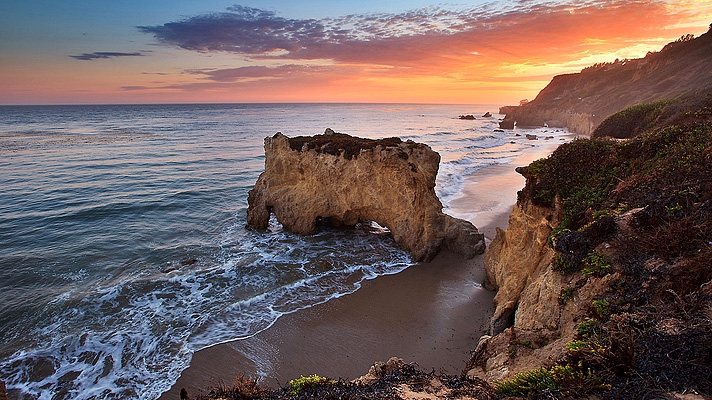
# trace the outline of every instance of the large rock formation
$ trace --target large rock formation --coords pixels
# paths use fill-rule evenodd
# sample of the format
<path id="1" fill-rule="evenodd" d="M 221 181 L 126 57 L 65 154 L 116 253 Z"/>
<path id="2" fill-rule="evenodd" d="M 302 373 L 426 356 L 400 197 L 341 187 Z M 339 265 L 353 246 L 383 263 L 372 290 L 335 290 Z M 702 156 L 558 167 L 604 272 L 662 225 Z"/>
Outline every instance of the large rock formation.
<path id="1" fill-rule="evenodd" d="M 712 86 L 712 75 L 708 73 L 712 68 L 712 33 L 708 32 L 697 38 L 687 35 L 667 45 L 659 52 L 651 52 L 644 58 L 603 63 L 586 68 L 579 73 L 556 76 L 537 96 L 534 100 L 523 105 L 504 110 L 507 115 L 500 126 L 504 129 L 513 129 L 516 120 L 516 126 L 535 126 L 566 127 L 573 132 L 590 135 L 605 118 L 623 109 L 636 104 L 675 98 L 709 90 Z"/>
<path id="2" fill-rule="evenodd" d="M 470 222 L 442 214 L 442 205 L 434 191 L 440 156 L 428 146 L 410 141 L 404 142 L 397 138 L 377 140 L 357 138 L 327 130 L 323 136 L 289 138 L 280 133 L 265 139 L 265 168 L 248 197 L 248 227 L 262 229 L 267 227 L 270 213 L 274 213 L 278 221 L 289 231 L 305 235 L 314 234 L 318 220 L 323 220 L 335 226 L 353 226 L 360 222 L 373 221 L 390 229 L 394 239 L 402 248 L 411 252 L 415 261 L 428 261 L 441 249 L 446 248 L 470 258 L 485 251 L 484 237 Z"/>

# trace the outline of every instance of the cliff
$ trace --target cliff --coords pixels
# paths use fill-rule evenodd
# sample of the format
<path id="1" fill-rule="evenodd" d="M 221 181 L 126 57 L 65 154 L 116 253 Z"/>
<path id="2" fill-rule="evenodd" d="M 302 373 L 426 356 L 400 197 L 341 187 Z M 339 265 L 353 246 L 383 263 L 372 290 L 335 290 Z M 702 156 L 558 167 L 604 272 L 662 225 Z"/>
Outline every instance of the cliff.
<path id="1" fill-rule="evenodd" d="M 678 101 L 669 99 L 663 106 L 640 105 L 612 116 L 608 127 L 634 127 L 638 135 L 628 140 L 582 139 L 561 145 L 551 156 L 517 169 L 527 180 L 509 220 L 508 230 L 499 230 L 484 258 L 489 284 L 498 290 L 490 334 L 482 338 L 467 367 L 468 376 L 493 382 L 499 393 L 535 397 L 554 389 L 560 394 L 576 398 L 594 395 L 605 398 L 669 397 L 674 391 L 712 396 L 712 185 L 712 92 Z"/>
<path id="2" fill-rule="evenodd" d="M 288 138 L 280 133 L 265 139 L 265 170 L 258 179 L 248 198 L 248 227 L 265 230 L 272 212 L 286 230 L 305 235 L 314 234 L 319 220 L 335 226 L 355 226 L 358 222 L 374 221 L 390 230 L 395 241 L 405 250 L 411 252 L 415 261 L 430 260 L 443 247 L 470 258 L 485 251 L 484 237 L 470 222 L 454 218 L 442 213 L 442 205 L 434 191 L 440 156 L 428 146 L 410 141 L 404 142 L 397 138 L 375 140 L 358 138 L 328 130 L 322 136 Z"/>
<path id="3" fill-rule="evenodd" d="M 539 93 L 535 99 L 524 105 L 510 108 L 502 124 L 503 128 L 512 127 L 515 121 L 517 126 L 542 126 L 546 124 L 552 127 L 567 127 L 573 132 L 590 135 L 599 124 L 610 115 L 635 104 L 652 102 L 663 99 L 672 99 L 707 91 L 712 87 L 712 76 L 709 72 L 712 68 L 712 32 L 707 32 L 699 37 L 685 36 L 665 46 L 661 51 L 652 53 L 641 59 L 623 60 L 591 66 L 578 73 L 557 76 Z"/>

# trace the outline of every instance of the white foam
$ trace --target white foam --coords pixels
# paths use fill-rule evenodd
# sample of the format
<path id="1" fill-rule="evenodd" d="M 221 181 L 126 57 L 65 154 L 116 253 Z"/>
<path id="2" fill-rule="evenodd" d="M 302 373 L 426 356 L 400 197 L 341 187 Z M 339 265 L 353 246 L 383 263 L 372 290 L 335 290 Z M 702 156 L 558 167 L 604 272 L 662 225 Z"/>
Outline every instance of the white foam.
<path id="1" fill-rule="evenodd" d="M 190 362 L 193 352 L 209 346 L 251 336 L 271 326 L 282 315 L 315 305 L 357 290 L 363 280 L 400 271 L 411 264 L 409 256 L 395 246 L 391 238 L 357 231 L 329 231 L 305 238 L 278 230 L 266 233 L 245 231 L 243 220 L 239 220 L 223 235 L 213 263 L 177 267 L 167 274 L 146 273 L 107 280 L 87 294 L 86 288 L 58 296 L 48 307 L 48 320 L 34 331 L 35 344 L 32 349 L 20 350 L 0 364 L 0 370 L 8 383 L 8 387 L 41 398 L 91 399 L 96 398 L 155 398 L 168 389 Z"/>

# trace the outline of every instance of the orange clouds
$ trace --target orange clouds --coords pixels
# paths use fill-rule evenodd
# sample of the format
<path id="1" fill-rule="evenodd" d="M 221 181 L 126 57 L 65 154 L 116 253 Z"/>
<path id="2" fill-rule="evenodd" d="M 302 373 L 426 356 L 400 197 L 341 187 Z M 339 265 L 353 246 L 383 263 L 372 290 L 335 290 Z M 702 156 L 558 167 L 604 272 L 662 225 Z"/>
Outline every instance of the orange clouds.
<path id="1" fill-rule="evenodd" d="M 428 8 L 397 14 L 367 14 L 325 19 L 293 19 L 281 17 L 272 12 L 235 5 L 224 12 L 199 15 L 161 25 L 139 27 L 141 31 L 153 37 L 164 48 L 150 53 L 93 51 L 71 56 L 87 70 L 101 71 L 111 62 L 132 63 L 112 88 L 115 98 L 125 101 L 144 98 L 148 101 L 309 101 L 511 103 L 523 98 L 533 98 L 555 74 L 575 72 L 592 63 L 628 57 L 641 57 L 686 33 L 700 34 L 705 31 L 708 21 L 701 21 L 699 16 L 712 15 L 710 4 L 690 1 L 671 3 L 661 0 L 591 0 L 553 3 L 530 1 L 514 3 L 499 3 L 460 9 Z M 162 73 L 161 79 L 151 79 L 137 71 L 149 70 Z M 168 56 L 160 63 L 151 61 L 162 53 L 178 54 L 172 60 Z"/>

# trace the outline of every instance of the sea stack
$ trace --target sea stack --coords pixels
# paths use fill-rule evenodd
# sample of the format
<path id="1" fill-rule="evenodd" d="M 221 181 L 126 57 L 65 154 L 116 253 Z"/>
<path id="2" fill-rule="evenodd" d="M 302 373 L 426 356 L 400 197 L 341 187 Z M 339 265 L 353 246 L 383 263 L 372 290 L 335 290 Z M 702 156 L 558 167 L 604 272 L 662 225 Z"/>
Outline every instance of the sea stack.
<path id="1" fill-rule="evenodd" d="M 281 133 L 265 139 L 265 169 L 248 195 L 248 228 L 266 229 L 271 212 L 288 231 L 305 235 L 315 234 L 318 219 L 336 226 L 354 226 L 360 222 L 373 221 L 389 229 L 399 246 L 412 254 L 414 261 L 429 261 L 442 249 L 447 249 L 469 258 L 485 251 L 484 237 L 471 222 L 452 217 L 442 212 L 442 206 L 434 189 L 441 156 L 427 145 L 395 138 L 377 140 L 354 137 L 327 129 L 323 135 L 289 138 Z"/>

